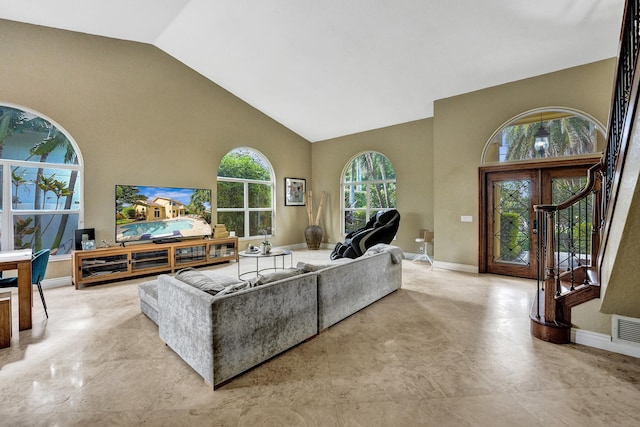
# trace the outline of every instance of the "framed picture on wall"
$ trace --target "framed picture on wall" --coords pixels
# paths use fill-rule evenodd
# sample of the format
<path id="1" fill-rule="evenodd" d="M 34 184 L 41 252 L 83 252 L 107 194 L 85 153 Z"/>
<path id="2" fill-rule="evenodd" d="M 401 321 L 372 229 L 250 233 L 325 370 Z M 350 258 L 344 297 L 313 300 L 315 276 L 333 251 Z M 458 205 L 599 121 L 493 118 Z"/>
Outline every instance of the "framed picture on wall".
<path id="1" fill-rule="evenodd" d="M 306 183 L 306 179 L 294 178 L 285 178 L 285 206 L 305 206 Z"/>

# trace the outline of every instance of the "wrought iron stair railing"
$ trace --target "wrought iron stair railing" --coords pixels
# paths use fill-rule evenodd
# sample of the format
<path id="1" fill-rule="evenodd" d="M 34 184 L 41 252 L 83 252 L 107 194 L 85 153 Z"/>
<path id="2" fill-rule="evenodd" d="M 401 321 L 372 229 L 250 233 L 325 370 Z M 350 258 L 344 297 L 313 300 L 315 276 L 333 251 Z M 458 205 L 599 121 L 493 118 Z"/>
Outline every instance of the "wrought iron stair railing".
<path id="1" fill-rule="evenodd" d="M 535 205 L 538 228 L 536 255 L 538 268 L 537 277 L 538 289 L 531 315 L 532 325 L 532 333 L 537 337 L 544 340 L 559 343 L 569 342 L 571 323 L 571 308 L 600 295 L 600 286 L 594 262 L 597 258 L 599 250 L 602 162 L 590 167 L 585 186 L 572 197 L 560 204 Z"/>
<path id="2" fill-rule="evenodd" d="M 640 0 L 626 0 L 622 23 L 619 49 L 605 151 L 600 162 L 589 169 L 587 183 L 579 193 L 560 204 L 535 206 L 538 226 L 538 246 L 536 255 L 538 262 L 538 290 L 531 313 L 532 335 L 544 340 L 559 343 L 570 342 L 571 308 L 579 304 L 600 296 L 599 269 L 603 253 L 606 249 L 608 232 L 616 202 L 618 188 L 624 165 L 631 128 L 635 119 L 640 73 L 636 73 L 640 48 Z M 575 209 L 587 208 L 591 197 L 592 219 L 584 224 L 575 224 Z M 590 247 L 580 244 L 580 238 L 587 233 L 590 221 Z M 575 232 L 579 236 L 576 243 Z"/>

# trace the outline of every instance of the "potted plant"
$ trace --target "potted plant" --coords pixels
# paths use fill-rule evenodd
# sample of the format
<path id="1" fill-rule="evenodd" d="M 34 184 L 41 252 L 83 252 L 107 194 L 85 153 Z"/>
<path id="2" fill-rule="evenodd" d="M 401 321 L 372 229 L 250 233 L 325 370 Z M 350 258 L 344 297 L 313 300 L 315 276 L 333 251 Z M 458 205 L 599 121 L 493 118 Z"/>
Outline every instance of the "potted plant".
<path id="1" fill-rule="evenodd" d="M 260 250 L 261 254 L 265 255 L 269 253 L 270 252 L 272 248 L 272 244 L 268 241 L 267 237 L 268 231 L 267 229 L 264 229 L 260 231 L 263 235 L 264 237 L 262 243 L 261 241 Z"/>

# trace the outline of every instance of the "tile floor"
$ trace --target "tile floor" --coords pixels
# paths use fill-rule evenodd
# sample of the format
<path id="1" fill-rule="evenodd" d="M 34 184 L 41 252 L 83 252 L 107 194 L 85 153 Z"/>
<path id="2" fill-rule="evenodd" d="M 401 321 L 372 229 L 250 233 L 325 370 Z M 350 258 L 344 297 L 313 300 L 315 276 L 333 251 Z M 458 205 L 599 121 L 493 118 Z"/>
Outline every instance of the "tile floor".
<path id="1" fill-rule="evenodd" d="M 140 313 L 137 292 L 138 279 L 75 290 L 71 287 L 45 289 L 50 316 L 46 321 L 39 298 L 34 298 L 34 329 L 18 333 L 14 299 L 14 334 L 11 348 L 0 350 L 0 425 L 17 426 L 157 426 L 593 426 L 640 426 L 640 360 L 578 345 L 554 345 L 533 339 L 529 334 L 528 312 L 535 285 L 530 281 L 499 276 L 470 274 L 434 269 L 424 264 L 404 261 L 402 289 L 330 328 L 327 332 L 255 368 L 215 391 L 159 340 L 156 325 Z M 295 251 L 294 262 L 328 258 L 328 251 Z M 215 269 L 237 275 L 235 262 Z"/>

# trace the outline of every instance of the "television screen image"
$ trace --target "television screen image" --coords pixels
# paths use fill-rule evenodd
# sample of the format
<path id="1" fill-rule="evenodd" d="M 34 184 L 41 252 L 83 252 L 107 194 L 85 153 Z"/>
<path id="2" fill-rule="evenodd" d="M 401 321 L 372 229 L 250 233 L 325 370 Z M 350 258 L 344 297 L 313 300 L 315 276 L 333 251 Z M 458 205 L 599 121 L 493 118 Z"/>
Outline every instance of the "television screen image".
<path id="1" fill-rule="evenodd" d="M 136 185 L 116 185 L 115 192 L 116 228 L 116 242 L 121 243 L 141 241 L 175 240 L 185 238 L 194 238 L 208 236 L 212 234 L 211 221 L 211 189 L 142 186 Z"/>

